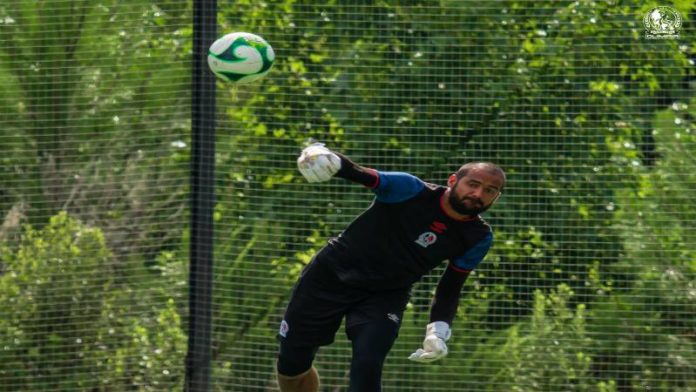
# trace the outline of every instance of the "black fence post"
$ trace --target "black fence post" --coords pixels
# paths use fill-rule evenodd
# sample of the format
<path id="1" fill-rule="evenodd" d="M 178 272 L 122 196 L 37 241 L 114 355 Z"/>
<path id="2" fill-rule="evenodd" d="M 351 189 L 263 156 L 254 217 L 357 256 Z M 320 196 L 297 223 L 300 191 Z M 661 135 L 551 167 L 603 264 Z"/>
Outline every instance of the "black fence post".
<path id="1" fill-rule="evenodd" d="M 213 242 L 214 236 L 213 213 L 215 198 L 214 188 L 215 138 L 215 77 L 207 68 L 207 53 L 209 45 L 216 39 L 216 21 L 217 5 L 216 0 L 193 0 L 193 51 L 192 74 L 192 142 L 191 173 L 191 235 L 190 242 L 188 350 L 186 360 L 185 390 L 189 392 L 208 392 L 211 388 L 211 358 L 213 263 Z"/>

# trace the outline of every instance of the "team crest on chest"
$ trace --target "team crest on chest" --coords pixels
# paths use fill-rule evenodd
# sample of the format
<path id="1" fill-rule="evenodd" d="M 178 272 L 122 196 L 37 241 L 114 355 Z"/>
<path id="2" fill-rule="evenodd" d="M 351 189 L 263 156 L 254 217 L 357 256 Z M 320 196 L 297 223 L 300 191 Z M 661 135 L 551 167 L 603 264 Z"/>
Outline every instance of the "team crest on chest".
<path id="1" fill-rule="evenodd" d="M 423 232 L 418 238 L 415 242 L 419 245 L 425 248 L 426 248 L 431 245 L 437 241 L 437 236 L 435 233 L 431 232 Z"/>

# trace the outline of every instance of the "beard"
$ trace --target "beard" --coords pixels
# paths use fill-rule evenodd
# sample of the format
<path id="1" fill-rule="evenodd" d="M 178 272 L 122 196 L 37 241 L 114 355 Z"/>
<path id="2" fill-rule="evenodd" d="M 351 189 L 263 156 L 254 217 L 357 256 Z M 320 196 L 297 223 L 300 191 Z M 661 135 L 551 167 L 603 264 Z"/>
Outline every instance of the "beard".
<path id="1" fill-rule="evenodd" d="M 480 214 L 489 209 L 491 205 L 484 206 L 480 200 L 468 197 L 459 198 L 453 193 L 455 192 L 450 192 L 449 199 L 449 203 L 454 211 L 460 214 L 464 215 L 475 216 Z M 469 205 L 465 204 L 468 200 Z"/>

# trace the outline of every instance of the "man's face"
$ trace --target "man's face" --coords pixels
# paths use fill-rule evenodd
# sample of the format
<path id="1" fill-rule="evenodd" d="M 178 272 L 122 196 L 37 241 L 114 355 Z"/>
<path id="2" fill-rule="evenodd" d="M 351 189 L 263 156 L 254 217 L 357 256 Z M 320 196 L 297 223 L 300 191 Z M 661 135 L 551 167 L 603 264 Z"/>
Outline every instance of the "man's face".
<path id="1" fill-rule="evenodd" d="M 500 191 L 503 185 L 503 180 L 500 176 L 477 167 L 474 167 L 468 171 L 466 175 L 459 179 L 453 173 L 448 180 L 448 185 L 451 189 L 449 197 L 449 203 L 456 212 L 463 215 L 475 216 L 485 211 L 490 208 L 500 194 Z"/>

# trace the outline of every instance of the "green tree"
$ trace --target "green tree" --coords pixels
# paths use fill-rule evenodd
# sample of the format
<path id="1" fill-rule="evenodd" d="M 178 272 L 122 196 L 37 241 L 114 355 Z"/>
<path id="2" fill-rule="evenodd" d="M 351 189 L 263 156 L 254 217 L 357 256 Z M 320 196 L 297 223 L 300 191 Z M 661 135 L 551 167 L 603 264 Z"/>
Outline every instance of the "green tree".
<path id="1" fill-rule="evenodd" d="M 696 180 L 690 167 L 695 164 L 696 141 L 694 137 L 693 102 L 677 102 L 669 109 L 661 112 L 655 117 L 653 132 L 659 157 L 654 166 L 640 173 L 640 188 L 619 193 L 622 208 L 619 224 L 625 243 L 625 253 L 623 259 L 591 285 L 596 291 L 591 327 L 597 343 L 595 370 L 601 378 L 612 380 L 622 389 L 635 389 L 648 388 L 660 391 L 688 391 L 696 388 L 692 375 L 696 367 L 695 345 L 689 333 L 696 327 L 692 316 L 696 310 L 693 299 L 696 282 L 696 253 L 690 244 L 694 243 L 694 218 L 693 203 Z M 629 362 L 620 358 L 641 358 Z"/>
<path id="2" fill-rule="evenodd" d="M 98 331 L 93 327 L 102 316 L 102 310 L 113 284 L 111 276 L 104 267 L 109 265 L 111 254 L 105 245 L 105 240 L 100 230 L 87 227 L 62 213 L 52 218 L 47 226 L 40 230 L 27 229 L 18 248 L 14 251 L 4 246 L 1 253 L 2 261 L 7 270 L 0 278 L 0 305 L 3 316 L 0 321 L 0 340 L 5 348 L 0 353 L 0 373 L 4 384 L 11 386 L 12 390 L 29 390 L 40 387 L 47 387 L 59 390 L 86 389 L 95 382 L 90 373 L 92 367 L 88 360 L 90 353 L 99 351 Z"/>
<path id="3" fill-rule="evenodd" d="M 2 164 L 6 169 L 0 175 L 0 210 L 5 211 L 16 205 L 24 205 L 28 222 L 40 225 L 57 212 L 63 210 L 101 227 L 116 253 L 128 254 L 135 248 L 152 248 L 153 258 L 163 246 L 171 246 L 180 239 L 181 229 L 161 222 L 182 217 L 185 195 L 187 168 L 187 153 L 181 150 L 188 145 L 188 112 L 188 95 L 190 75 L 187 52 L 190 48 L 189 6 L 181 2 L 147 2 L 134 0 L 101 2 L 13 1 L 0 8 L 0 78 L 6 87 L 0 94 L 0 115 L 3 120 Z M 137 233 L 129 232 L 128 227 L 148 227 Z"/>
<path id="4" fill-rule="evenodd" d="M 487 390 L 538 391 L 594 391 L 594 384 L 589 371 L 591 359 L 588 351 L 592 343 L 587 333 L 586 324 L 585 305 L 580 305 L 575 309 L 569 308 L 569 301 L 573 294 L 567 285 L 561 283 L 555 291 L 545 295 L 538 289 L 535 294 L 533 314 L 529 322 L 515 325 L 508 330 L 507 340 L 498 353 L 501 370 L 489 381 Z"/>
<path id="5" fill-rule="evenodd" d="M 145 267 L 130 272 L 127 282 L 120 279 L 125 273 L 115 273 L 118 268 L 100 230 L 85 225 L 63 212 L 50 219 L 49 224 L 39 230 L 27 227 L 16 250 L 7 245 L 0 246 L 1 262 L 7 267 L 0 279 L 0 313 L 7 316 L 0 319 L 0 342 L 5 349 L 0 351 L 0 377 L 9 390 L 23 391 L 49 388 L 61 391 L 80 390 L 167 390 L 183 382 L 183 360 L 186 347 L 186 338 L 176 304 L 181 299 L 182 273 L 172 266 L 171 256 L 164 254 L 159 258 L 157 275 Z M 148 311 L 134 311 L 132 305 L 140 302 L 147 307 Z"/>

